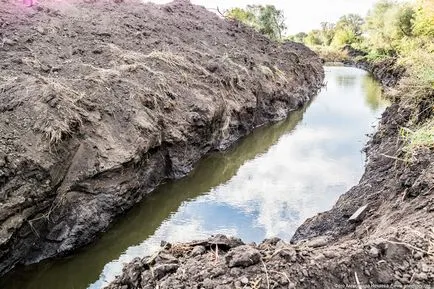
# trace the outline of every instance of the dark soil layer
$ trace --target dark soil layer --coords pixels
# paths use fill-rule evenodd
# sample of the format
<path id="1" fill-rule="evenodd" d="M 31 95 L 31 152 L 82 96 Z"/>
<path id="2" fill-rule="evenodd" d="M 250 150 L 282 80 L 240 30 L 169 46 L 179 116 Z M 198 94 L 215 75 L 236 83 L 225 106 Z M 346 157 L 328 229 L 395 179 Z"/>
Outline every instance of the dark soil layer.
<path id="1" fill-rule="evenodd" d="M 94 240 L 99 232 L 104 231 L 116 216 L 128 209 L 163 181 L 184 176 L 205 153 L 224 149 L 256 127 L 286 117 L 290 112 L 302 106 L 321 86 L 324 77 L 320 59 L 305 46 L 293 43 L 277 44 L 238 23 L 224 20 L 203 8 L 181 0 L 162 6 L 132 1 L 117 4 L 110 1 L 64 1 L 42 0 L 34 7 L 24 7 L 20 1 L 0 0 L 0 269 L 0 276 L 18 264 L 26 264 L 65 254 Z"/>
<path id="2" fill-rule="evenodd" d="M 377 62 L 371 62 L 364 60 L 355 60 L 345 61 L 344 63 L 348 65 L 360 68 L 366 70 L 370 72 L 381 82 L 383 86 L 390 87 L 395 86 L 404 75 L 405 73 L 405 67 L 396 67 L 396 60 L 392 58 L 381 61 Z"/>
<path id="3" fill-rule="evenodd" d="M 434 150 L 420 149 L 411 161 L 402 151 L 402 142 L 399 136 L 399 127 L 407 125 L 412 115 L 418 112 L 418 108 L 410 106 L 403 100 L 392 105 L 383 114 L 379 128 L 367 146 L 367 163 L 366 170 L 359 184 L 343 195 L 332 209 L 307 220 L 296 232 L 290 244 L 278 239 L 265 240 L 262 244 L 245 245 L 239 240 L 218 236 L 202 242 L 196 242 L 165 247 L 150 258 L 136 259 L 125 266 L 122 275 L 109 285 L 109 289 L 154 288 L 166 289 L 173 288 L 307 288 L 431 288 L 434 284 Z M 388 73 L 388 67 L 374 72 L 377 77 L 389 77 L 401 72 Z M 350 219 L 354 213 L 366 205 L 365 211 L 352 221 Z M 382 79 L 384 84 L 391 84 L 389 80 Z"/>

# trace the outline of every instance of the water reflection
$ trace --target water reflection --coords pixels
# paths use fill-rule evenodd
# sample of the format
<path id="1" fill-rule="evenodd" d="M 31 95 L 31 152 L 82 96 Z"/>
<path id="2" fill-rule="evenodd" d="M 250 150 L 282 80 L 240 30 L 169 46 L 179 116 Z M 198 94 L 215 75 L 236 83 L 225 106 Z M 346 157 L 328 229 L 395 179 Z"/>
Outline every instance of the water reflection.
<path id="1" fill-rule="evenodd" d="M 382 108 L 387 104 L 386 100 L 380 97 L 378 97 L 382 95 L 382 89 L 374 79 L 370 77 L 367 77 L 363 78 L 363 88 L 367 97 L 365 97 L 366 103 L 371 109 L 375 111 Z"/>
<path id="2" fill-rule="evenodd" d="M 259 241 L 266 237 L 277 236 L 288 239 L 302 221 L 318 212 L 329 209 L 339 196 L 357 182 L 363 171 L 363 158 L 360 151 L 366 141 L 365 133 L 370 132 L 385 104 L 380 98 L 381 90 L 376 82 L 361 70 L 343 67 L 326 67 L 327 86 L 307 108 L 293 113 L 287 120 L 271 126 L 258 129 L 228 152 L 215 154 L 202 161 L 190 176 L 178 181 L 165 184 L 120 220 L 95 244 L 71 258 L 41 263 L 35 266 L 19 270 L 0 281 L 0 288 L 17 289 L 99 288 L 120 272 L 122 263 L 154 251 L 159 245 L 161 240 L 184 241 L 200 238 L 219 232 L 238 236 L 247 241 Z"/>

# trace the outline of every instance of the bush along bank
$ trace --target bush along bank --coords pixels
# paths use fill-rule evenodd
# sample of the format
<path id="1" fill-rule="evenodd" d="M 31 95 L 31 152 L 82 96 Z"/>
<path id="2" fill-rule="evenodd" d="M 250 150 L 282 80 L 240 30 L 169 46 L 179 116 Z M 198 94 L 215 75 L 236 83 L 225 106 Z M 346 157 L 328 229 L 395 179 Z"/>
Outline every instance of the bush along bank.
<path id="1" fill-rule="evenodd" d="M 0 47 L 0 225 L 0 275 L 17 265 L 37 262 L 46 258 L 65 255 L 92 241 L 109 226 L 113 219 L 138 202 L 164 180 L 182 177 L 190 171 L 198 160 L 208 152 L 226 148 L 258 126 L 282 119 L 308 101 L 322 85 L 324 74 L 320 59 L 304 45 L 293 43 L 279 44 L 233 21 L 227 21 L 201 7 L 193 5 L 186 1 L 176 1 L 167 5 L 145 4 L 139 1 L 127 1 L 117 4 L 112 1 L 69 1 L 60 5 L 58 1 L 42 0 L 32 7 L 23 7 L 19 2 L 2 0 L 0 7 L 0 34 L 4 42 Z"/>
<path id="2" fill-rule="evenodd" d="M 306 220 L 298 229 L 290 242 L 275 238 L 264 241 L 260 244 L 244 244 L 241 240 L 219 235 L 203 241 L 180 244 L 166 244 L 151 257 L 137 258 L 125 266 L 122 273 L 107 288 L 111 289 L 138 288 L 327 288 L 345 287 L 362 288 L 369 286 L 404 288 L 408 285 L 416 285 L 426 289 L 434 283 L 434 125 L 433 121 L 434 93 L 433 87 L 422 78 L 415 66 L 405 66 L 397 59 L 374 62 L 360 55 L 345 63 L 368 70 L 383 84 L 385 92 L 394 102 L 383 114 L 377 131 L 366 146 L 367 162 L 365 172 L 359 183 L 341 197 L 332 209 Z"/>

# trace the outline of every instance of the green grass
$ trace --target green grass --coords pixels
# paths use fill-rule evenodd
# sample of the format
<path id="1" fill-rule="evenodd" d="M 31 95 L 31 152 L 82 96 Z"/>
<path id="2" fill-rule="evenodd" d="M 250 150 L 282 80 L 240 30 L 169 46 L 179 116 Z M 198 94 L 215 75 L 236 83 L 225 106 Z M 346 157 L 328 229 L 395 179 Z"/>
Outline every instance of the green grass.
<path id="1" fill-rule="evenodd" d="M 426 122 L 421 126 L 413 130 L 403 127 L 400 131 L 401 136 L 404 140 L 405 144 L 403 148 L 403 151 L 410 155 L 412 155 L 419 149 L 423 147 L 430 148 L 434 148 L 434 119 L 430 119 L 430 120 Z"/>

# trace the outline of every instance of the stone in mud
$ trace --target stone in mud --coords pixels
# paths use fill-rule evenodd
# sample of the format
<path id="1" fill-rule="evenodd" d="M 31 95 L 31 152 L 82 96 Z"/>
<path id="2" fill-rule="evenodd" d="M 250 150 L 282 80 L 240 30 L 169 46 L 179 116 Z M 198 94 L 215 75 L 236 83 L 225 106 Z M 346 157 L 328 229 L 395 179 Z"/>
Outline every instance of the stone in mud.
<path id="1" fill-rule="evenodd" d="M 227 237 L 226 235 L 218 234 L 214 236 L 213 236 L 208 239 L 208 243 L 212 245 L 218 245 L 220 249 L 221 248 L 228 249 L 243 245 L 245 244 L 240 240 L 242 239 L 231 237 Z"/>
<path id="2" fill-rule="evenodd" d="M 195 246 L 191 252 L 191 256 L 195 256 L 202 255 L 204 252 L 205 254 L 206 248 L 203 246 L 198 245 L 200 246 Z"/>
<path id="3" fill-rule="evenodd" d="M 232 249 L 227 253 L 225 257 L 228 267 L 248 267 L 256 264 L 260 262 L 261 256 L 260 252 L 256 249 L 248 245 L 243 245 Z"/>
<path id="4" fill-rule="evenodd" d="M 326 236 L 321 236 L 314 238 L 305 243 L 306 246 L 314 248 L 322 247 L 326 245 L 330 242 L 330 237 Z"/>
<path id="5" fill-rule="evenodd" d="M 159 280 L 160 279 L 164 277 L 164 276 L 168 274 L 176 271 L 179 267 L 179 265 L 177 264 L 161 264 L 163 265 L 159 265 L 154 268 L 153 269 L 155 278 Z"/>

